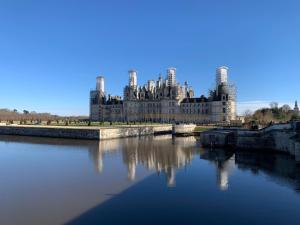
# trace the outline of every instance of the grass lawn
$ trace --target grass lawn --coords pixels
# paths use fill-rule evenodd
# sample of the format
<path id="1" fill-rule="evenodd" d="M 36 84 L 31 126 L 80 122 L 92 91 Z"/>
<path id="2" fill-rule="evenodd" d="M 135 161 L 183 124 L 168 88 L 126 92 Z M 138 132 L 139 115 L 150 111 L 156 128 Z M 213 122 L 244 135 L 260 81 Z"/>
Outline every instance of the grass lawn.
<path id="1" fill-rule="evenodd" d="M 215 127 L 209 126 L 197 126 L 194 131 L 197 132 L 203 132 L 213 128 Z"/>

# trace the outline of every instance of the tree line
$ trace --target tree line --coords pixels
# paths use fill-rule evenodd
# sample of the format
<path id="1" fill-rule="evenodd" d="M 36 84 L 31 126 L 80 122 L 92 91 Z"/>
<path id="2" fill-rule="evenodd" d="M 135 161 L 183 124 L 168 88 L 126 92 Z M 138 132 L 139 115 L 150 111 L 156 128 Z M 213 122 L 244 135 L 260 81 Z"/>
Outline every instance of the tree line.
<path id="1" fill-rule="evenodd" d="M 31 112 L 27 110 L 19 111 L 15 109 L 12 110 L 8 109 L 0 109 L 0 122 L 25 124 L 28 123 L 34 124 L 32 123 L 42 123 L 42 121 L 46 121 L 47 124 L 54 122 L 59 123 L 60 121 L 64 121 L 65 123 L 69 123 L 77 121 L 79 121 L 87 119 L 87 117 L 79 116 L 74 116 L 68 117 L 64 116 L 54 115 L 50 113 L 38 113 L 34 111 L 31 111 Z"/>
<path id="2" fill-rule="evenodd" d="M 264 126 L 270 125 L 268 124 L 272 123 L 284 123 L 289 121 L 294 120 L 300 119 L 299 113 L 294 112 L 289 105 L 284 105 L 280 108 L 278 104 L 279 103 L 273 102 L 271 104 L 270 102 L 270 107 L 262 108 L 258 110 L 257 110 L 253 113 L 249 110 L 247 110 L 244 114 L 246 123 L 255 123 Z"/>

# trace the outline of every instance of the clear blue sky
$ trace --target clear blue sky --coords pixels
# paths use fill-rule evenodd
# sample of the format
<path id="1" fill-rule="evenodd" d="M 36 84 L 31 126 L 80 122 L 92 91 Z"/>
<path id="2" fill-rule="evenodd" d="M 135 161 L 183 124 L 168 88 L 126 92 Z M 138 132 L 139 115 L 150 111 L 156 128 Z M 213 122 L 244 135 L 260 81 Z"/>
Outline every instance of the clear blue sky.
<path id="1" fill-rule="evenodd" d="M 296 0 L 153 0 L 109 0 L 105 1 L 63 0 L 36 1 L 28 0 L 0 0 L 0 108 L 12 108 L 33 110 L 41 112 L 45 111 L 66 115 L 88 114 L 88 106 L 89 90 L 95 87 L 95 77 L 100 74 L 105 75 L 107 93 L 122 95 L 124 85 L 128 82 L 127 69 L 134 68 L 138 70 L 138 83 L 142 84 L 149 79 L 156 79 L 159 73 L 165 74 L 166 68 L 172 66 L 177 67 L 177 77 L 180 82 L 188 81 L 194 88 L 197 96 L 204 94 L 213 86 L 215 77 L 215 67 L 226 64 L 230 69 L 230 78 L 238 87 L 239 112 L 249 107 L 254 108 L 253 101 L 259 105 L 272 101 L 292 103 L 296 99 L 300 100 L 300 1 Z"/>

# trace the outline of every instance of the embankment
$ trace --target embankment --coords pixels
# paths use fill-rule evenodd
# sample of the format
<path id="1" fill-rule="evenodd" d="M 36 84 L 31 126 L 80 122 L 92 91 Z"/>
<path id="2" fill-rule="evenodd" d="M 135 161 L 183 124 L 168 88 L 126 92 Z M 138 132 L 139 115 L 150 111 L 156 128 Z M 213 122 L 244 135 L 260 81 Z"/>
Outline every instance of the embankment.
<path id="1" fill-rule="evenodd" d="M 80 139 L 97 140 L 103 140 L 108 139 L 128 137 L 137 136 L 152 135 L 168 133 L 172 133 L 172 125 L 151 125 L 141 126 L 137 125 L 133 126 L 124 126 L 102 127 L 77 127 L 55 126 L 33 126 L 20 125 L 16 126 L 0 126 L 0 135 L 11 135 L 32 136 L 43 137 L 66 138 Z"/>

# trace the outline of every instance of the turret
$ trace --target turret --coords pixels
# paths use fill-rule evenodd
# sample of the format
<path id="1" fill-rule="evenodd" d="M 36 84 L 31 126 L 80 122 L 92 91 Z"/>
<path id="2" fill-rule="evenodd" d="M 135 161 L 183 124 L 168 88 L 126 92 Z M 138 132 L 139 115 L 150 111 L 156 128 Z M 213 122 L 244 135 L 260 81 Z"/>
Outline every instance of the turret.
<path id="1" fill-rule="evenodd" d="M 163 80 L 160 74 L 159 77 L 156 83 L 156 87 L 158 88 L 162 88 L 161 87 L 163 83 Z"/>
<path id="2" fill-rule="evenodd" d="M 190 86 L 188 89 L 188 96 L 189 98 L 193 98 L 194 96 L 194 91 L 192 87 Z"/>
<path id="3" fill-rule="evenodd" d="M 296 100 L 295 103 L 294 112 L 297 114 L 299 114 L 299 110 L 298 103 Z"/>
<path id="4" fill-rule="evenodd" d="M 153 92 L 154 91 L 155 83 L 153 80 L 148 80 L 148 85 L 147 83 L 148 88 L 147 86 L 148 91 Z"/>
<path id="5" fill-rule="evenodd" d="M 226 84 L 228 81 L 228 67 L 222 66 L 220 68 L 219 66 L 216 70 L 216 87 L 217 87 L 222 84 Z"/>
<path id="6" fill-rule="evenodd" d="M 130 70 L 128 71 L 129 75 L 129 87 L 133 87 L 135 90 L 137 87 L 137 71 L 135 70 Z"/>
<path id="7" fill-rule="evenodd" d="M 176 68 L 168 68 L 167 71 L 168 82 L 168 86 L 175 86 L 176 84 Z"/>
<path id="8" fill-rule="evenodd" d="M 96 79 L 96 90 L 100 92 L 102 94 L 104 94 L 105 90 L 104 89 L 104 77 L 102 76 L 98 76 Z"/>
<path id="9" fill-rule="evenodd" d="M 183 89 L 182 87 L 183 93 L 183 98 L 186 98 L 188 95 L 188 84 L 186 80 L 184 83 Z"/>

